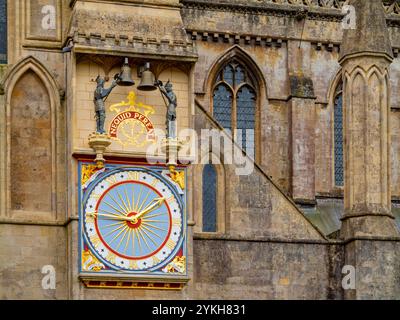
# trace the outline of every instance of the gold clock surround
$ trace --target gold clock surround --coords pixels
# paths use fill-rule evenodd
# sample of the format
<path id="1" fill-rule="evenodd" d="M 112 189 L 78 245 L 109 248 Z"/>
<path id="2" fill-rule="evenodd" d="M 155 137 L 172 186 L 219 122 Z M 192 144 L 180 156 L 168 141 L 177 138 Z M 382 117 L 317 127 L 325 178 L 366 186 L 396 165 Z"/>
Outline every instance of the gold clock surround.
<path id="1" fill-rule="evenodd" d="M 185 170 L 177 167 L 172 173 L 168 167 L 129 166 L 109 163 L 102 169 L 91 163 L 81 163 L 81 194 L 82 198 L 81 211 L 82 226 L 81 235 L 81 267 L 80 278 L 87 288 L 117 288 L 136 289 L 181 290 L 188 281 L 186 262 L 186 197 L 184 185 L 177 183 L 176 176 L 185 177 Z M 163 239 L 162 224 L 170 226 L 167 234 L 172 237 Z M 100 250 L 107 247 L 111 253 L 101 255 Z M 148 254 L 145 259 L 136 256 L 141 251 Z M 131 256 L 125 256 L 116 250 L 122 250 L 126 253 L 130 250 Z M 111 241 L 109 235 L 105 236 L 105 231 L 108 227 L 107 233 L 113 236 Z M 161 253 L 166 253 L 167 257 L 163 261 Z M 124 269 L 122 263 L 128 263 L 129 267 Z M 168 207 L 169 215 L 162 213 Z M 128 188 L 133 195 L 128 197 Z M 140 231 L 140 225 L 146 228 Z M 119 228 L 113 232 L 112 227 Z M 147 261 L 149 268 L 144 267 Z M 182 207 L 182 213 L 178 208 Z M 146 179 L 151 180 L 147 183 Z"/>

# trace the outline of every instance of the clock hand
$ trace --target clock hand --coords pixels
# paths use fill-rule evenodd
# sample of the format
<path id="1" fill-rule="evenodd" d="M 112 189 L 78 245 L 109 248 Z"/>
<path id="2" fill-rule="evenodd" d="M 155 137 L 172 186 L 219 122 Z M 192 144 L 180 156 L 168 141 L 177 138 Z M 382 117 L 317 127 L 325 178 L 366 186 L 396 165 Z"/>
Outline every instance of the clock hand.
<path id="1" fill-rule="evenodd" d="M 153 200 L 149 206 L 148 206 L 142 211 L 137 215 L 135 216 L 134 217 L 136 221 L 138 220 L 145 215 L 150 212 L 157 208 L 158 208 L 164 203 L 165 199 L 166 198 L 157 198 Z"/>
<path id="2" fill-rule="evenodd" d="M 87 213 L 88 216 L 95 218 L 99 216 L 104 217 L 110 218 L 115 220 L 119 220 L 132 222 L 133 221 L 132 217 L 118 216 L 110 215 L 106 214 L 94 213 Z"/>

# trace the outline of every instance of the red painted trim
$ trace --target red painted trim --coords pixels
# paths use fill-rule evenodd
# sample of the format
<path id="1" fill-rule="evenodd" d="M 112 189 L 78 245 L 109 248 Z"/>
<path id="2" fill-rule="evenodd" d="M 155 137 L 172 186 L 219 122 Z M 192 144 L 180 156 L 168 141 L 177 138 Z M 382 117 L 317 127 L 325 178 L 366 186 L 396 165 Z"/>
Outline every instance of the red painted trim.
<path id="1" fill-rule="evenodd" d="M 113 120 L 112 120 L 110 125 L 109 132 L 110 137 L 115 138 L 117 138 L 117 134 L 119 127 L 124 121 L 129 120 L 135 120 L 143 124 L 143 125 L 148 133 L 149 134 L 153 134 L 154 136 L 154 126 L 151 120 L 147 117 L 141 113 L 136 111 L 125 111 L 116 115 Z"/>
<path id="2" fill-rule="evenodd" d="M 168 167 L 166 163 L 150 164 L 148 163 L 146 158 L 128 158 L 112 156 L 108 156 L 107 159 L 106 163 L 113 164 L 135 165 L 140 166 L 157 167 L 164 167 L 168 170 Z M 93 159 L 94 157 L 93 155 L 89 155 L 73 154 L 74 158 L 81 162 L 93 164 L 96 164 Z M 179 164 L 175 167 L 180 168 L 185 168 L 189 166 L 191 164 Z"/>

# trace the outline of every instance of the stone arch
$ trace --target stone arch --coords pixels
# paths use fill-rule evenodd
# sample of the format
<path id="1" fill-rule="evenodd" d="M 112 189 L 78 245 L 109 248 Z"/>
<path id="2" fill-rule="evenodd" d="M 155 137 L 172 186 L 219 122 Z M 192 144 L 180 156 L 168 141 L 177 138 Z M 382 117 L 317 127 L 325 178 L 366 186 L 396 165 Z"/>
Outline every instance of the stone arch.
<path id="1" fill-rule="evenodd" d="M 217 155 L 210 153 L 208 158 L 211 160 L 209 164 L 213 165 L 216 172 L 216 193 L 217 203 L 216 210 L 217 208 L 216 217 L 216 227 L 217 225 L 216 233 L 220 234 L 225 233 L 227 228 L 228 218 L 226 213 L 225 192 L 226 194 L 225 184 L 226 176 L 226 172 L 224 164 L 220 163 Z M 195 198 L 197 199 L 194 210 L 194 219 L 196 222 L 196 226 L 197 232 L 203 232 L 203 174 L 206 163 L 201 162 L 194 166 L 194 180 L 196 187 L 195 194 Z"/>
<path id="2" fill-rule="evenodd" d="M 44 65 L 34 57 L 30 56 L 23 59 L 9 69 L 1 84 L 4 89 L 5 110 L 1 110 L 5 125 L 1 137 L 4 154 L 2 161 L 4 168 L 11 168 L 4 171 L 5 181 L 1 187 L 5 205 L 2 211 L 7 216 L 20 220 L 31 220 L 52 221 L 56 220 L 57 206 L 57 154 L 63 156 L 60 151 L 64 148 L 62 143 L 56 143 L 60 137 L 60 131 L 61 127 L 60 118 L 57 114 L 62 112 L 60 97 L 63 93 L 58 84 Z M 17 184 L 13 183 L 13 178 L 23 182 Z"/>
<path id="3" fill-rule="evenodd" d="M 343 186 L 338 185 L 336 182 L 336 176 L 335 174 L 337 161 L 336 163 L 335 159 L 336 155 L 335 144 L 335 115 L 336 99 L 338 95 L 338 90 L 339 86 L 343 86 L 343 77 L 342 70 L 343 69 L 339 68 L 334 76 L 331 80 L 327 93 L 328 111 L 330 115 L 330 125 L 329 138 L 331 142 L 331 160 L 329 165 L 330 171 L 330 187 L 335 193 L 340 194 L 342 193 Z M 342 123 L 344 126 L 344 118 Z M 342 109 L 343 107 L 343 100 L 342 102 Z M 343 163 L 344 165 L 344 158 Z"/>
<path id="4" fill-rule="evenodd" d="M 204 82 L 203 89 L 205 93 L 204 100 L 203 100 L 208 107 L 207 111 L 211 114 L 213 114 L 213 98 L 214 86 L 217 80 L 218 75 L 222 69 L 234 59 L 244 67 L 250 75 L 253 83 L 252 88 L 255 92 L 256 98 L 254 116 L 255 121 L 254 148 L 255 150 L 254 159 L 260 163 L 263 150 L 262 142 L 261 122 L 263 118 L 263 114 L 268 104 L 267 96 L 268 96 L 267 84 L 261 68 L 258 65 L 251 55 L 238 45 L 235 45 L 225 51 L 212 63 L 207 76 Z M 236 115 L 236 109 L 235 109 L 234 118 Z"/>
<path id="5" fill-rule="evenodd" d="M 331 108 L 333 104 L 333 102 L 335 95 L 336 89 L 340 84 L 343 80 L 342 70 L 340 67 L 339 69 L 331 80 L 329 86 L 327 93 L 327 98 L 328 106 Z"/>
<path id="6" fill-rule="evenodd" d="M 0 87 L 3 88 L 5 94 L 7 97 L 7 93 L 11 92 L 15 84 L 18 80 L 26 71 L 30 69 L 36 73 L 46 85 L 47 90 L 56 98 L 59 103 L 59 96 L 64 94 L 60 86 L 45 66 L 38 60 L 32 56 L 28 56 L 21 60 L 10 68 L 7 71 L 3 79 L 0 83 Z"/>
<path id="7" fill-rule="evenodd" d="M 207 76 L 204 82 L 203 87 L 203 92 L 210 92 L 213 85 L 219 72 L 227 62 L 234 58 L 241 62 L 244 66 L 248 68 L 255 77 L 257 82 L 257 92 L 260 96 L 261 99 L 266 99 L 268 96 L 268 92 L 266 80 L 263 74 L 262 70 L 256 62 L 251 56 L 251 55 L 238 45 L 235 45 L 225 51 L 217 57 L 211 65 Z"/>

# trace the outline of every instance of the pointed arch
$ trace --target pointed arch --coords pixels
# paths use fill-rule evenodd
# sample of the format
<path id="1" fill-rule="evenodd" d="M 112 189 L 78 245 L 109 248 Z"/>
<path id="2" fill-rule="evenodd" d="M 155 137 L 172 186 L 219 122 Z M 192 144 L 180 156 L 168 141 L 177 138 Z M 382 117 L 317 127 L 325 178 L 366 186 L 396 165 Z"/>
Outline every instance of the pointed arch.
<path id="1" fill-rule="evenodd" d="M 343 81 L 343 76 L 341 66 L 336 72 L 336 73 L 330 82 L 327 94 L 327 100 L 329 105 L 332 105 L 333 100 L 335 95 L 336 89 Z"/>
<path id="2" fill-rule="evenodd" d="M 38 75 L 38 76 L 46 86 L 49 93 L 55 97 L 57 101 L 54 101 L 55 104 L 59 99 L 60 95 L 63 95 L 63 91 L 60 86 L 57 82 L 53 77 L 47 68 L 38 60 L 32 56 L 27 56 L 11 67 L 7 71 L 5 75 L 0 83 L 0 87 L 4 89 L 5 94 L 12 92 L 13 89 L 16 83 L 21 77 L 23 74 L 29 70 L 31 70 Z"/>
<path id="3" fill-rule="evenodd" d="M 343 93 L 341 87 L 340 89 L 341 84 L 340 82 L 336 88 L 333 104 L 333 130 L 334 144 L 333 148 L 334 156 L 333 155 L 334 163 L 334 177 L 335 187 L 344 187 L 344 121 L 343 98 Z"/>
<path id="4" fill-rule="evenodd" d="M 327 98 L 329 109 L 331 116 L 331 133 L 332 145 L 331 150 L 332 154 L 331 159 L 331 173 L 332 189 L 342 189 L 344 185 L 344 131 L 345 125 L 344 118 L 345 120 L 343 97 L 343 77 L 342 70 L 340 67 L 331 81 L 328 91 L 328 96 Z"/>
<path id="5" fill-rule="evenodd" d="M 234 45 L 219 56 L 213 63 L 204 84 L 204 90 L 206 93 L 205 99 L 209 101 L 209 111 L 222 127 L 232 130 L 248 155 L 257 161 L 261 160 L 261 123 L 262 105 L 265 105 L 267 101 L 267 85 L 261 69 L 250 55 L 238 45 Z"/>
<path id="6" fill-rule="evenodd" d="M 214 98 L 217 94 L 220 98 L 217 103 L 215 100 L 213 103 L 213 115 L 216 120 L 220 123 L 223 128 L 231 130 L 232 128 L 232 100 L 234 96 L 234 90 L 228 85 L 224 83 L 219 83 L 214 87 L 213 94 Z"/>
<path id="7" fill-rule="evenodd" d="M 259 89 L 257 93 L 262 97 L 267 98 L 268 94 L 267 84 L 261 68 L 255 61 L 251 56 L 251 55 L 238 45 L 235 45 L 230 48 L 226 50 L 215 59 L 210 68 L 207 76 L 204 82 L 203 87 L 203 92 L 209 92 L 216 80 L 219 72 L 230 60 L 234 58 L 241 62 L 245 66 L 250 70 L 255 77 Z"/>
<path id="8" fill-rule="evenodd" d="M 220 160 L 220 156 L 211 152 L 203 153 L 202 161 L 198 164 L 194 166 L 194 173 L 193 178 L 194 183 L 197 187 L 194 193 L 195 198 L 199 200 L 195 202 L 194 212 L 194 219 L 196 222 L 196 232 L 218 233 L 221 234 L 226 232 L 229 218 L 226 215 L 226 203 L 225 166 Z"/>
<path id="9" fill-rule="evenodd" d="M 1 208 L 4 215 L 10 218 L 49 221 L 55 221 L 57 217 L 57 198 L 58 193 L 57 182 L 57 163 L 64 161 L 63 151 L 65 147 L 61 141 L 63 129 L 61 121 L 63 112 L 61 106 L 61 98 L 63 92 L 57 82 L 45 66 L 38 60 L 32 56 L 28 56 L 11 67 L 6 73 L 0 85 L 4 88 L 5 108 L 0 111 L 5 124 L 2 129 L 1 136 L 1 144 L 2 150 L 6 150 L 0 160 L 3 168 L 9 167 L 18 169 L 16 173 L 6 169 L 3 175 L 6 179 L 1 186 L 1 193 L 6 198 L 1 200 L 5 207 Z M 39 183 L 38 178 L 34 181 L 27 181 L 23 191 L 17 190 L 12 182 L 15 174 L 23 175 L 23 170 L 29 170 L 30 166 L 26 166 L 27 159 L 34 160 L 32 170 L 34 172 L 44 172 L 48 174 L 45 180 L 49 185 L 47 195 L 32 206 L 16 205 L 14 200 L 19 198 L 24 199 L 24 194 L 19 195 L 29 189 L 27 184 Z M 25 144 L 32 146 L 23 150 L 18 145 L 23 136 Z M 28 203 L 31 198 L 36 200 L 35 189 L 31 195 L 25 197 Z M 29 116 L 29 121 L 22 120 L 24 116 Z M 27 179 L 36 175 L 26 175 Z M 29 87 L 25 86 L 29 82 Z M 45 143 L 41 143 L 42 139 Z"/>

